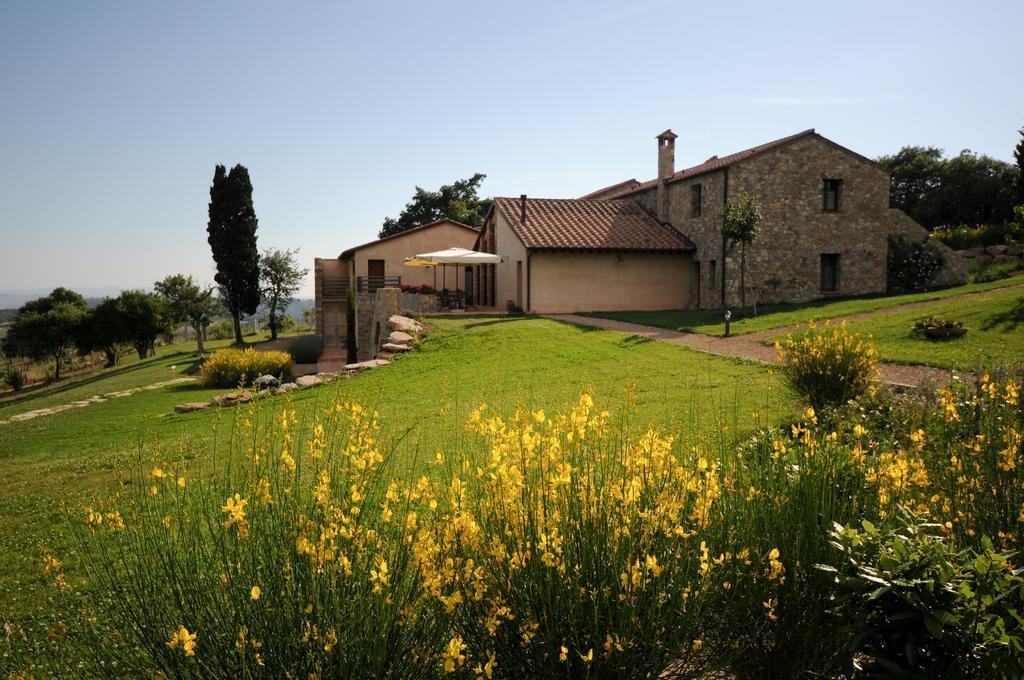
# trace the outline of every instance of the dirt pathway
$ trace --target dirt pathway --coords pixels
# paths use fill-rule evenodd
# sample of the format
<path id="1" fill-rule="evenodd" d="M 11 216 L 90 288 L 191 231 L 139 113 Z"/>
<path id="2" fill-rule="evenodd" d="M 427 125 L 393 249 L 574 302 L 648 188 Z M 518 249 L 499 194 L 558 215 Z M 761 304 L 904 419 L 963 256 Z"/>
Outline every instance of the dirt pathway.
<path id="1" fill-rule="evenodd" d="M 769 364 L 777 363 L 778 359 L 775 348 L 761 343 L 755 337 L 768 338 L 787 332 L 785 328 L 748 335 L 719 338 L 699 334 L 682 332 L 614 320 L 565 314 L 561 315 L 545 315 L 551 319 L 577 325 L 593 327 L 620 332 L 684 346 L 715 355 L 747 359 Z M 888 363 L 880 365 L 881 381 L 898 386 L 917 387 L 927 382 L 946 384 L 951 378 L 952 372 L 947 369 Z"/>
<path id="2" fill-rule="evenodd" d="M 763 343 L 773 338 L 797 330 L 797 326 L 787 326 L 741 335 L 724 338 L 695 333 L 686 333 L 644 325 L 606 319 L 567 314 L 563 315 L 546 315 L 550 318 L 578 325 L 594 327 L 626 333 L 689 347 L 696 350 L 722 356 L 742 358 L 770 364 L 777 363 L 778 359 L 775 347 Z M 927 382 L 945 384 L 951 379 L 953 372 L 948 369 L 892 363 L 882 363 L 880 367 L 882 381 L 898 386 L 917 387 Z M 966 293 L 960 296 L 902 304 L 870 311 L 833 318 L 832 322 L 863 320 L 885 315 L 934 306 L 952 300 L 995 295 L 1010 290 L 1024 288 L 1024 283 L 989 290 Z"/>
<path id="3" fill-rule="evenodd" d="M 72 402 L 44 408 L 37 409 L 12 416 L 4 420 L 0 420 L 0 426 L 8 424 L 32 419 L 43 416 L 55 414 L 69 410 L 88 406 L 94 404 L 102 403 L 110 399 L 130 396 L 139 392 L 153 390 L 177 384 L 194 381 L 193 377 L 185 377 L 155 383 L 126 390 L 107 393 L 90 397 Z"/>

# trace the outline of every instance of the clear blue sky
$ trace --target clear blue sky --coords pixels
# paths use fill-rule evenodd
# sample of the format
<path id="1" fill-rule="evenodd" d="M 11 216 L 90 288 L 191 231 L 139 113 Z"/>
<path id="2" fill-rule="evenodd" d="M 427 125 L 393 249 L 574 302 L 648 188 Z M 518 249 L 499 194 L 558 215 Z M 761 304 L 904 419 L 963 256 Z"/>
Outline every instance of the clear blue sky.
<path id="1" fill-rule="evenodd" d="M 670 126 L 677 134 L 677 168 L 812 127 L 836 141 L 871 157 L 911 144 L 940 146 L 953 153 L 967 147 L 1008 161 L 1024 118 L 1023 2 L 997 2 L 578 2 L 263 3 L 259 2 L 51 2 L 7 0 L 0 5 L 0 289 L 147 287 L 167 273 L 184 272 L 212 282 L 213 269 L 205 234 L 209 185 L 215 163 L 244 163 L 252 174 L 260 247 L 298 247 L 307 262 L 374 238 L 384 216 L 397 215 L 417 184 L 432 188 L 479 171 L 487 174 L 483 194 L 570 197 L 631 177 L 649 179 L 656 173 L 656 134 Z"/>

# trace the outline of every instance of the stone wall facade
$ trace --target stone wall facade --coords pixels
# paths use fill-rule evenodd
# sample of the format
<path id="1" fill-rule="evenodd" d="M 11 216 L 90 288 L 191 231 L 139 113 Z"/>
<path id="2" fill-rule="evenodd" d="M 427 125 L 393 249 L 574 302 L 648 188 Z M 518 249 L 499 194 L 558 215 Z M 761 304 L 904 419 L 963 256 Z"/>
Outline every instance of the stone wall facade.
<path id="1" fill-rule="evenodd" d="M 904 234 L 916 240 L 929 239 L 927 232 L 899 210 L 889 208 L 889 174 L 884 168 L 813 133 L 777 148 L 702 175 L 667 182 L 669 222 L 698 246 L 693 258 L 691 281 L 699 282 L 691 297 L 696 307 L 713 308 L 720 306 L 722 266 L 721 226 L 725 200 L 746 192 L 759 200 L 763 221 L 757 241 L 746 252 L 746 269 L 741 290 L 740 253 L 738 247 L 726 256 L 726 306 L 749 305 L 756 298 L 759 303 L 802 302 L 825 297 L 880 293 L 886 291 L 888 240 L 889 234 Z M 932 238 L 931 246 L 941 251 L 946 265 L 934 285 L 950 285 L 966 282 L 966 266 L 956 253 Z M 835 291 L 822 290 L 822 256 L 837 256 L 837 275 Z M 841 180 L 838 209 L 824 209 L 823 180 Z M 651 188 L 635 196 L 650 212 L 657 212 L 657 191 Z M 701 185 L 699 216 L 693 209 L 694 185 Z"/>
<path id="2" fill-rule="evenodd" d="M 393 315 L 413 316 L 438 312 L 437 297 L 431 294 L 413 294 L 402 292 L 399 288 L 385 287 L 372 292 L 361 292 L 356 295 L 356 340 L 358 362 L 367 361 L 376 357 L 379 348 L 389 332 L 387 322 Z"/>

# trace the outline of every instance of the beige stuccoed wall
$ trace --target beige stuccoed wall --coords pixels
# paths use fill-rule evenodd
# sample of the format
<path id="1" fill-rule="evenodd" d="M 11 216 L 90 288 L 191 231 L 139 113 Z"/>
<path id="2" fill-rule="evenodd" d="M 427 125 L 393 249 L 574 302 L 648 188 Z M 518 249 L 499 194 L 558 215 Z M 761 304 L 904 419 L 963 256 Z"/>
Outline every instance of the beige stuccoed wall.
<path id="1" fill-rule="evenodd" d="M 684 254 L 582 253 L 534 252 L 530 265 L 530 311 L 538 313 L 565 313 L 585 311 L 623 311 L 681 309 L 686 307 L 689 301 L 688 276 L 691 256 Z"/>
<path id="2" fill-rule="evenodd" d="M 522 306 L 526 307 L 527 251 L 501 214 L 495 211 L 495 252 L 502 257 L 502 263 L 495 265 L 495 306 L 499 309 L 505 309 L 508 301 L 516 302 L 517 298 L 516 263 L 522 261 L 523 275 Z"/>
<path id="3" fill-rule="evenodd" d="M 368 259 L 385 260 L 385 276 L 400 276 L 402 285 L 434 285 L 434 271 L 428 267 L 411 267 L 404 264 L 404 259 L 421 253 L 437 251 L 453 247 L 472 249 L 477 237 L 477 233 L 451 223 L 443 223 L 427 229 L 417 230 L 367 246 L 356 251 L 353 260 L 355 268 L 354 275 L 358 277 L 368 276 Z M 448 267 L 446 278 L 448 287 L 454 289 L 456 275 L 458 275 L 459 288 L 465 288 L 464 275 L 454 267 Z M 442 283 L 442 270 L 437 268 L 437 285 L 440 289 Z"/>
<path id="4" fill-rule="evenodd" d="M 325 277 L 339 278 L 347 276 L 347 271 L 343 262 L 335 259 L 322 259 L 322 272 Z"/>

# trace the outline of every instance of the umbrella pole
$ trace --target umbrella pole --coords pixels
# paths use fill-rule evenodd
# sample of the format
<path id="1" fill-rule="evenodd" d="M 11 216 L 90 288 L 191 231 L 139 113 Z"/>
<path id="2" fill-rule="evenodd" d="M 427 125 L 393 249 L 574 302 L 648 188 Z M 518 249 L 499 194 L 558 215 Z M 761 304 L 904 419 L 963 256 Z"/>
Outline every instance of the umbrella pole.
<path id="1" fill-rule="evenodd" d="M 436 265 L 432 267 L 433 275 L 433 287 L 436 293 L 437 288 L 436 285 Z"/>

